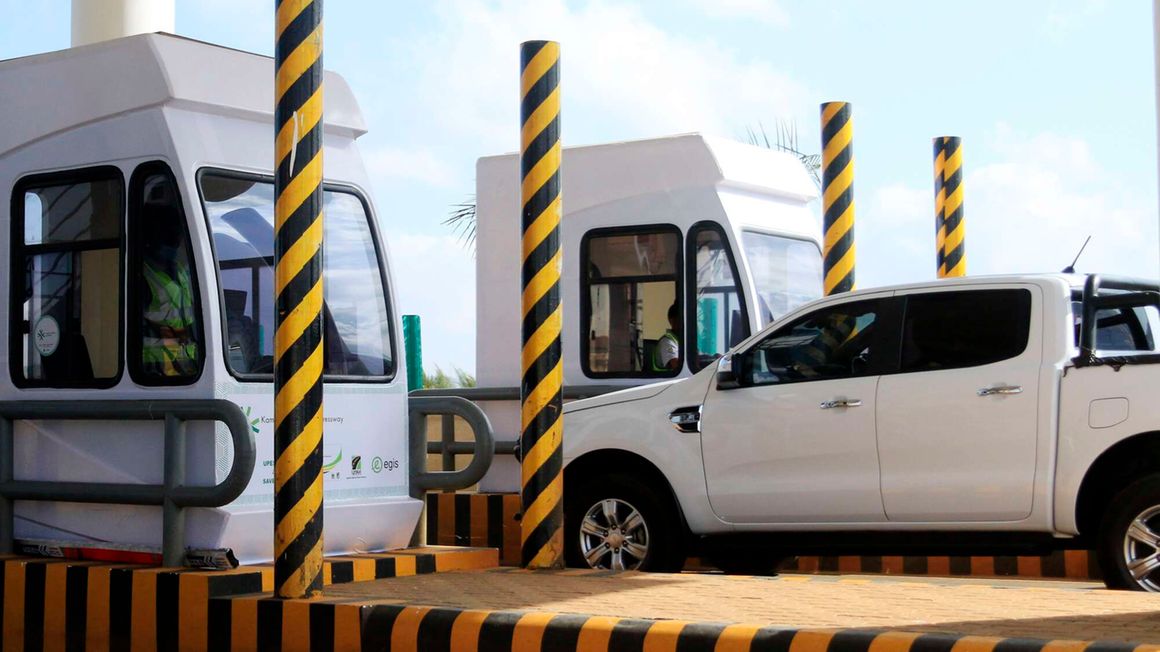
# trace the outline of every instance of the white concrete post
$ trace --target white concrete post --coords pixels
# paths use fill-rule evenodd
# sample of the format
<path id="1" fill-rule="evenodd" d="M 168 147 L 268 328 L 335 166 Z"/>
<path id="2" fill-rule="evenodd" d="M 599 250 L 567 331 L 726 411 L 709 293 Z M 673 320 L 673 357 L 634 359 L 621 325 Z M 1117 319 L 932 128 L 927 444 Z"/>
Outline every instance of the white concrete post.
<path id="1" fill-rule="evenodd" d="M 71 39 L 73 47 L 144 33 L 163 32 L 173 33 L 175 29 L 175 0 L 72 0 Z"/>

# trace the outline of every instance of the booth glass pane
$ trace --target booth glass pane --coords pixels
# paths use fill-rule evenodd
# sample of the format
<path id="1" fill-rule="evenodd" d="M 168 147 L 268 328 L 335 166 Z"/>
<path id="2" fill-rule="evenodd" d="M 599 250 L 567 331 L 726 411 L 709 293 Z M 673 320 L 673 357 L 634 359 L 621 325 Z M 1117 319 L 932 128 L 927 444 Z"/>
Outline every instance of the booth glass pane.
<path id="1" fill-rule="evenodd" d="M 684 354 L 680 338 L 681 311 L 677 291 L 678 257 L 681 239 L 676 231 L 658 231 L 654 226 L 651 231 L 627 234 L 623 233 L 586 237 L 584 257 L 587 270 L 586 283 L 588 324 L 585 332 L 587 352 L 585 363 L 586 372 L 592 376 L 653 377 L 673 375 L 677 371 L 669 367 L 672 349 L 677 349 L 677 370 Z M 675 310 L 675 331 L 669 320 L 670 310 Z"/>
<path id="2" fill-rule="evenodd" d="M 767 325 L 801 305 L 820 297 L 822 293 L 822 259 L 817 245 L 812 242 L 746 230 L 743 234 L 742 242 L 757 291 L 759 322 L 761 326 Z"/>
<path id="3" fill-rule="evenodd" d="M 110 179 L 79 182 L 25 190 L 24 196 L 24 243 L 29 245 L 53 243 L 70 243 L 119 237 L 121 224 L 121 185 L 119 181 Z"/>
<path id="4" fill-rule="evenodd" d="M 22 183 L 16 195 L 24 197 L 14 221 L 13 258 L 23 262 L 22 273 L 13 279 L 13 369 L 18 381 L 40 386 L 80 387 L 107 386 L 119 376 L 121 357 L 121 293 L 120 257 L 123 191 L 118 171 L 112 169 L 52 175 L 39 184 L 37 177 Z"/>
<path id="5" fill-rule="evenodd" d="M 749 332 L 742 306 L 727 242 L 716 229 L 702 228 L 693 237 L 692 271 L 695 283 L 696 335 L 694 342 L 696 349 L 696 358 L 690 364 L 693 371 L 698 371 L 747 337 Z"/>
<path id="6" fill-rule="evenodd" d="M 274 189 L 270 182 L 205 172 L 200 181 L 202 195 L 213 236 L 214 249 L 222 285 L 227 343 L 226 362 L 236 374 L 272 374 L 274 342 Z M 324 373 L 329 377 L 383 378 L 392 375 L 394 368 L 389 312 L 378 253 L 363 202 L 354 194 L 329 190 L 324 193 L 324 214 L 325 224 L 323 262 L 325 272 L 324 295 Z"/>

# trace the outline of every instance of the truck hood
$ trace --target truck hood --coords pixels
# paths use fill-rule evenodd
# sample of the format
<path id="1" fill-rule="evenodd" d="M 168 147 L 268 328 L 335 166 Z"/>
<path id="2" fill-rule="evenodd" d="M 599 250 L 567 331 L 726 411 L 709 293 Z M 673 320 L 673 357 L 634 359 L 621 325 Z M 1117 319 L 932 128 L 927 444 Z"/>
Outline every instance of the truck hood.
<path id="1" fill-rule="evenodd" d="M 673 385 L 686 379 L 675 379 L 673 380 L 625 389 L 590 398 L 568 402 L 564 407 L 564 413 L 566 414 L 588 409 L 640 400 L 651 398 L 658 395 Z"/>

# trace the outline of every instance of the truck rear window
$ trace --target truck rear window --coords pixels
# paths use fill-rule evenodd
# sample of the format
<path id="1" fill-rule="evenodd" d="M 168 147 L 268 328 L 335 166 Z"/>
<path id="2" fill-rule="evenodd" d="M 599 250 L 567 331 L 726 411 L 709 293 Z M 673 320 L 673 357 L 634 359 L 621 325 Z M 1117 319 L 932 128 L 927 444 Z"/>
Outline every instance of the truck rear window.
<path id="1" fill-rule="evenodd" d="M 908 372 L 970 367 L 990 364 L 1018 356 L 1025 350 L 1028 340 L 1031 309 L 1031 293 L 1023 289 L 989 289 L 909 295 L 907 300 L 902 343 L 901 371 Z"/>
<path id="2" fill-rule="evenodd" d="M 1146 307 L 1102 309 L 1096 312 L 1096 349 L 1106 351 L 1135 352 L 1150 352 L 1156 350 L 1152 324 L 1158 317 L 1156 308 Z M 1079 342 L 1082 317 L 1082 302 L 1074 301 L 1072 305 L 1076 342 Z"/>

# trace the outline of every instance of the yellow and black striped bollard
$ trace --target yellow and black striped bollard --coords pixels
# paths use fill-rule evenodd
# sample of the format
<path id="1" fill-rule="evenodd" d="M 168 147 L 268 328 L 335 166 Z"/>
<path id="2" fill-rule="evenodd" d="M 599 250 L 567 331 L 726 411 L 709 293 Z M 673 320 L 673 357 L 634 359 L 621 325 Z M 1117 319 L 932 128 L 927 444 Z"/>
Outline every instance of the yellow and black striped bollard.
<path id="1" fill-rule="evenodd" d="M 845 102 L 829 102 L 821 105 L 822 142 L 824 243 L 823 248 L 823 287 L 825 296 L 855 289 L 855 259 L 853 179 L 852 118 L 850 105 Z"/>
<path id="2" fill-rule="evenodd" d="M 945 138 L 941 137 L 933 138 L 934 164 L 935 212 L 936 222 L 936 273 L 938 278 L 946 277 L 945 258 L 945 193 L 943 176 L 945 164 Z"/>
<path id="3" fill-rule="evenodd" d="M 944 243 L 944 264 L 946 277 L 966 276 L 965 229 L 963 210 L 962 165 L 963 159 L 961 137 L 944 137 L 945 159 L 943 178 L 945 196 L 944 213 L 945 238 Z"/>
<path id="4" fill-rule="evenodd" d="M 521 448 L 523 452 L 521 495 L 523 515 L 521 521 L 522 563 L 529 569 L 563 568 L 562 384 L 560 277 L 561 265 L 559 226 L 561 216 L 560 179 L 561 146 L 560 139 L 559 43 L 548 41 L 529 41 L 521 44 L 521 106 L 522 288 L 522 313 Z"/>
<path id="5" fill-rule="evenodd" d="M 323 131 L 322 0 L 281 0 L 276 4 L 275 211 L 275 266 L 276 325 L 274 363 L 275 415 L 275 595 L 282 598 L 312 597 L 321 593 L 323 556 L 322 467 L 323 278 L 322 259 L 323 219 L 322 163 Z"/>

